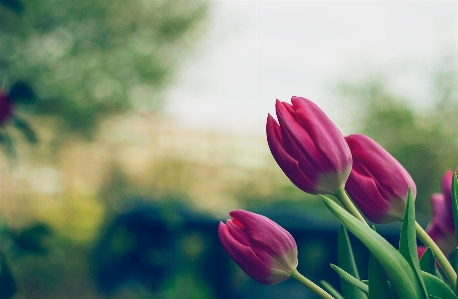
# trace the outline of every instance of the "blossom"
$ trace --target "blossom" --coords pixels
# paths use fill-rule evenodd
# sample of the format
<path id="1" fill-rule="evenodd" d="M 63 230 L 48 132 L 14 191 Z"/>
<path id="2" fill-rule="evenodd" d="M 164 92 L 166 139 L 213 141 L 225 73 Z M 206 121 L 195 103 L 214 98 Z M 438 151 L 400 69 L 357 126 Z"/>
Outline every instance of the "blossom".
<path id="1" fill-rule="evenodd" d="M 382 147 L 369 137 L 361 134 L 356 134 L 344 137 L 350 148 L 353 159 L 353 164 L 352 169 L 346 184 L 346 189 L 350 196 L 358 207 L 371 222 L 378 223 L 387 223 L 403 219 L 405 209 L 409 185 L 411 187 L 414 195 L 416 195 L 416 187 L 414 182 L 410 175 L 400 163 Z"/>
<path id="2" fill-rule="evenodd" d="M 228 219 L 225 224 L 220 222 L 218 230 L 220 240 L 223 246 L 231 258 L 252 278 L 260 283 L 268 285 L 278 283 L 289 278 L 293 270 L 295 270 L 297 265 L 297 247 L 294 239 L 289 232 L 273 221 L 264 216 L 243 210 L 236 210 L 229 213 L 233 219 Z"/>
<path id="3" fill-rule="evenodd" d="M 352 159 L 350 151 L 341 133 L 334 124 L 318 106 L 305 98 L 297 97 L 292 97 L 291 104 L 276 100 L 276 111 L 278 122 L 269 114 L 266 127 L 267 139 L 272 155 L 287 177 L 299 188 L 305 192 L 312 194 L 333 194 L 342 189 L 351 169 Z"/>

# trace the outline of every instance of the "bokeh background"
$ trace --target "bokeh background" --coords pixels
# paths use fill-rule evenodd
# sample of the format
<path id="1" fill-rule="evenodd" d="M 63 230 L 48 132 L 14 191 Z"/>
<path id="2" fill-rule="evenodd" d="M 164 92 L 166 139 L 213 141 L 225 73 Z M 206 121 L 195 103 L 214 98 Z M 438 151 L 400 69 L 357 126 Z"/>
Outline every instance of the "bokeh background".
<path id="1" fill-rule="evenodd" d="M 440 191 L 441 174 L 458 166 L 458 3 L 448 2 L 361 2 L 157 0 L 96 0 L 74 1 L 52 0 L 0 0 L 0 93 L 14 98 L 13 116 L 1 122 L 0 139 L 3 152 L 0 158 L 0 299 L 123 298 L 315 298 L 295 282 L 287 282 L 271 287 L 262 286 L 249 279 L 224 253 L 217 238 L 217 223 L 227 218 L 230 210 L 242 208 L 267 215 L 292 232 L 299 245 L 299 270 L 317 283 L 323 278 L 336 285 L 339 281 L 328 265 L 336 259 L 335 237 L 339 226 L 316 197 L 302 193 L 287 180 L 270 155 L 264 134 L 267 113 L 274 113 L 275 98 L 286 101 L 294 95 L 307 97 L 317 103 L 345 134 L 366 133 L 393 154 L 413 176 L 418 190 L 416 205 L 420 223 L 427 225 L 431 215 L 429 195 Z M 395 245 L 397 241 L 398 225 L 378 227 Z M 362 269 L 367 253 L 354 239 Z M 5 104 L 0 101 L 0 119 L 4 116 Z"/>

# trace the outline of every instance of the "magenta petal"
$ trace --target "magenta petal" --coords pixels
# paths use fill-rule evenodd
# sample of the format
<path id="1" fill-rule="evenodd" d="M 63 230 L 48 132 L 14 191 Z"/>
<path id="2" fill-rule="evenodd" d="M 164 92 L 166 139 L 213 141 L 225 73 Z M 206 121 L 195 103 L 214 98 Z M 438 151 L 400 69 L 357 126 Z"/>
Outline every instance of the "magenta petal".
<path id="1" fill-rule="evenodd" d="M 264 284 L 274 284 L 289 278 L 292 271 L 297 267 L 297 246 L 292 236 L 284 229 L 276 223 L 264 216 L 246 211 L 242 210 L 237 210 L 230 213 L 233 219 L 227 220 L 227 224 L 220 223 L 218 231 L 221 242 L 223 246 L 233 260 L 251 277 L 257 281 Z"/>
<path id="2" fill-rule="evenodd" d="M 292 105 L 284 102 L 276 101 L 276 112 L 278 119 L 278 123 L 268 114 L 266 129 L 268 143 L 273 156 L 283 171 L 294 184 L 307 193 L 316 194 L 333 194 L 342 189 L 351 169 L 352 158 L 349 148 L 340 132 L 328 117 L 312 102 L 304 98 L 292 97 Z"/>
<path id="3" fill-rule="evenodd" d="M 235 240 L 224 223 L 221 222 L 218 229 L 220 240 L 222 244 L 226 251 L 229 255 L 239 266 L 245 272 L 251 277 L 257 281 L 264 284 L 271 284 L 270 279 L 270 271 L 269 267 L 260 260 L 254 253 L 250 247 L 241 244 Z"/>
<path id="4" fill-rule="evenodd" d="M 353 162 L 352 170 L 346 184 L 346 190 L 364 214 L 372 221 L 376 223 L 386 223 L 398 220 L 402 220 L 404 214 L 409 185 L 412 189 L 415 196 L 416 194 L 416 187 L 414 182 L 410 175 L 400 163 L 384 149 L 373 140 L 366 136 L 361 134 L 355 134 L 345 137 L 345 139 L 351 151 Z"/>
<path id="5" fill-rule="evenodd" d="M 316 194 L 322 192 L 327 194 L 326 190 L 312 182 L 302 171 L 300 167 L 298 162 L 292 156 L 288 154 L 284 147 L 280 131 L 280 128 L 276 122 L 270 114 L 268 116 L 266 128 L 267 134 L 267 139 L 269 147 L 274 158 L 282 170 L 292 182 L 302 190 L 307 193 Z"/>

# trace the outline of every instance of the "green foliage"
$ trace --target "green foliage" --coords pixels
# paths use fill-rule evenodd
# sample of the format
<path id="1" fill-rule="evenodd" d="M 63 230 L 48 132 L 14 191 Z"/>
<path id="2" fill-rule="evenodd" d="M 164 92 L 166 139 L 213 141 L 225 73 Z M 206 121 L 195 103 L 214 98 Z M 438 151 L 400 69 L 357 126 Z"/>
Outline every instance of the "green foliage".
<path id="1" fill-rule="evenodd" d="M 207 0 L 188 1 L 184 0 L 171 0 L 167 1 L 155 0 L 91 0 L 85 1 L 40 0 L 36 1 L 24 1 L 24 12 L 17 15 L 10 10 L 0 7 L 0 80 L 6 89 L 19 79 L 30 82 L 39 99 L 32 112 L 41 115 L 53 116 L 60 120 L 58 128 L 88 134 L 93 126 L 101 119 L 112 114 L 135 108 L 153 111 L 161 108 L 163 100 L 160 92 L 170 81 L 186 53 L 195 42 L 201 31 L 198 26 L 207 14 L 208 6 Z M 4 5 L 12 1 L 3 1 Z"/>
<path id="2" fill-rule="evenodd" d="M 352 216 L 345 209 L 325 196 L 321 196 L 325 204 L 331 211 L 359 240 L 365 244 L 371 253 L 369 271 L 369 281 L 363 281 L 359 280 L 357 273 L 350 273 L 339 267 L 330 265 L 336 272 L 350 284 L 368 294 L 369 298 L 380 299 L 392 298 L 392 294 L 397 298 L 442 298 L 453 299 L 458 298 L 452 289 L 440 278 L 434 275 L 435 269 L 435 262 L 431 250 L 426 250 L 424 259 L 419 263 L 417 254 L 414 197 L 410 188 L 400 236 L 399 252 L 395 249 L 384 239 L 373 230 Z M 339 255 L 343 252 L 347 253 L 351 246 L 348 241 L 345 247 L 339 246 Z M 453 192 L 455 192 L 456 174 L 454 174 Z M 422 271 L 420 267 L 432 273 Z M 342 241 L 338 240 L 340 246 Z"/>
<path id="3" fill-rule="evenodd" d="M 359 279 L 359 276 L 354 257 L 353 252 L 347 232 L 343 226 L 339 229 L 338 242 L 338 253 L 339 265 L 341 269 L 348 273 L 353 277 Z M 360 289 L 347 282 L 345 277 L 342 277 L 341 282 L 343 293 L 346 298 L 359 298 L 363 299 L 367 297 Z"/>
<path id="4" fill-rule="evenodd" d="M 445 104 L 438 98 L 433 102 L 437 105 L 432 109 L 423 113 L 413 107 L 409 106 L 407 99 L 396 94 L 388 88 L 388 84 L 378 78 L 356 83 L 341 83 L 340 90 L 343 96 L 351 100 L 355 107 L 359 107 L 357 113 L 352 114 L 359 116 L 353 119 L 357 125 L 357 130 L 369 136 L 375 140 L 394 156 L 407 170 L 415 181 L 417 189 L 417 206 L 421 215 L 430 210 L 429 196 L 439 191 L 437 187 L 445 170 L 455 168 L 458 164 L 458 144 L 455 130 L 447 130 L 451 126 L 456 128 L 456 117 L 450 117 L 450 111 L 458 112 L 458 107 L 450 102 L 445 101 L 448 108 L 443 108 Z M 444 89 L 439 84 L 436 89 Z"/>
<path id="5" fill-rule="evenodd" d="M 427 298 L 423 291 L 423 287 L 414 270 L 403 256 L 390 244 L 382 237 L 366 225 L 365 225 L 350 214 L 343 208 L 332 200 L 325 196 L 321 196 L 324 202 L 329 209 L 342 223 L 352 233 L 368 248 L 371 253 L 382 265 L 392 286 L 393 291 L 399 299 L 407 298 Z M 415 235 L 415 231 L 410 226 L 410 234 Z M 411 199 L 409 204 L 414 205 Z M 410 211 L 407 207 L 406 212 Z"/>
<path id="6" fill-rule="evenodd" d="M 429 273 L 433 275 L 436 275 L 437 272 L 436 263 L 433 252 L 432 251 L 430 248 L 427 248 L 420 260 L 420 267 L 422 271 Z"/>

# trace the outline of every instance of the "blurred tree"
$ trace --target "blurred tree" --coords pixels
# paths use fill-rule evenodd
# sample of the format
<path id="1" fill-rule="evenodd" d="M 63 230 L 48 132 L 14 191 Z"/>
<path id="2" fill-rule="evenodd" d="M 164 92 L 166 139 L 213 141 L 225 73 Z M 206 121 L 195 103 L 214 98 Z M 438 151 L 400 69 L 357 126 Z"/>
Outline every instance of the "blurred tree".
<path id="1" fill-rule="evenodd" d="M 454 169 L 458 164 L 458 136 L 454 130 L 446 130 L 449 126 L 456 127 L 456 119 L 450 117 L 450 113 L 458 113 L 457 100 L 450 100 L 450 96 L 458 93 L 449 90 L 453 87 L 445 82 L 453 81 L 449 71 L 447 75 L 439 73 L 434 85 L 438 93 L 438 98 L 434 99 L 435 107 L 428 112 L 420 114 L 415 108 L 408 105 L 408 101 L 390 90 L 387 83 L 383 79 L 377 78 L 372 78 L 366 81 L 354 83 L 345 82 L 340 85 L 340 91 L 346 98 L 351 99 L 353 105 L 359 109 L 354 115 L 359 131 L 373 138 L 399 160 L 412 176 L 417 185 L 417 205 L 421 214 L 430 210 L 429 196 L 433 193 L 440 192 L 440 184 L 443 173 L 448 169 Z"/>
<path id="2" fill-rule="evenodd" d="M 91 129 L 98 121 L 111 114 L 121 112 L 131 108 L 143 109 L 148 111 L 160 109 L 163 102 L 161 91 L 170 81 L 187 51 L 195 42 L 198 35 L 202 33 L 201 26 L 208 10 L 208 0 L 89 0 L 85 1 L 40 0 L 36 1 L 23 1 L 22 5 L 16 1 L 2 1 L 0 7 L 0 79 L 5 89 L 19 80 L 28 81 L 33 87 L 40 100 L 29 111 L 41 115 L 54 117 L 59 120 L 56 129 L 81 133 L 86 136 L 90 136 Z"/>

